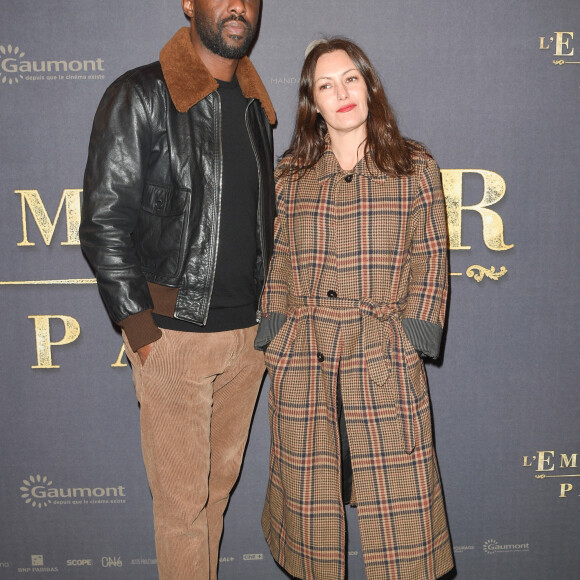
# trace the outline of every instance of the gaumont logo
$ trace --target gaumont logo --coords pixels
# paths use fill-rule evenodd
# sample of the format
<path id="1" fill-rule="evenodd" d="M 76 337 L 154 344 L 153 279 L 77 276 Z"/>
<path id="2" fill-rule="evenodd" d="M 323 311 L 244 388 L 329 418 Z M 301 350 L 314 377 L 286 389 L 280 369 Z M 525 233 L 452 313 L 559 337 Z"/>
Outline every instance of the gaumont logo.
<path id="1" fill-rule="evenodd" d="M 32 475 L 22 481 L 20 489 L 22 499 L 28 504 L 35 508 L 41 509 L 53 505 L 72 505 L 103 504 L 126 503 L 125 486 L 103 487 L 63 487 L 54 485 L 52 480 L 46 476 Z"/>
<path id="2" fill-rule="evenodd" d="M 23 81 L 85 80 L 97 80 L 106 78 L 103 58 L 41 59 L 29 59 L 26 53 L 18 46 L 10 44 L 4 45 L 0 43 L 0 83 L 6 85 L 18 84 Z"/>
<path id="3" fill-rule="evenodd" d="M 491 539 L 484 542 L 483 546 L 483 550 L 485 553 L 495 555 L 493 554 L 512 552 L 530 552 L 529 543 L 515 544 L 500 544 L 496 539 Z"/>

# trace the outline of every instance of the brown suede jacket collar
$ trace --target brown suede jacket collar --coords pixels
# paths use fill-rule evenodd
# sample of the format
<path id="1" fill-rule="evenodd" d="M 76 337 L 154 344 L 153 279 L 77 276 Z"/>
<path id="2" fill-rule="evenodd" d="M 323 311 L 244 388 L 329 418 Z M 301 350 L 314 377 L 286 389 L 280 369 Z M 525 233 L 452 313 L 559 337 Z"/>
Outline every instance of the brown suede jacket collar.
<path id="1" fill-rule="evenodd" d="M 164 77 L 172 100 L 177 110 L 182 113 L 187 111 L 197 103 L 218 88 L 218 84 L 196 53 L 191 42 L 189 27 L 182 27 L 163 48 L 160 54 L 160 61 Z M 276 123 L 276 115 L 266 89 L 254 67 L 247 56 L 239 60 L 236 74 L 242 92 L 246 98 L 254 98 L 259 100 L 271 125 Z"/>

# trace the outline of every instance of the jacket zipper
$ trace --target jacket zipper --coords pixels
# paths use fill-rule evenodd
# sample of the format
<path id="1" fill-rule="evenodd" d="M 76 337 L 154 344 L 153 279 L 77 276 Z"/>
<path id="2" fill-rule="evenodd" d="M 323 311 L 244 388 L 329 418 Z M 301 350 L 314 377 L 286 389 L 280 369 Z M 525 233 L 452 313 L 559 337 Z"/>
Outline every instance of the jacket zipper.
<path id="1" fill-rule="evenodd" d="M 219 93 L 215 90 L 215 94 L 217 101 L 217 105 L 218 113 L 215 117 L 216 133 L 217 131 L 219 149 L 217 158 L 220 160 L 219 181 L 216 194 L 219 198 L 216 204 L 217 212 L 217 233 L 215 249 L 213 260 L 213 274 L 210 286 L 207 308 L 204 318 L 203 325 L 207 324 L 209 313 L 215 278 L 219 248 L 221 213 L 222 188 L 223 184 L 223 147 L 222 140 L 221 107 L 221 99 Z"/>
<path id="2" fill-rule="evenodd" d="M 258 202 L 257 215 L 260 245 L 262 253 L 262 263 L 264 280 L 258 301 L 258 309 L 256 312 L 256 322 L 259 323 L 262 317 L 261 306 L 261 302 L 267 274 L 265 260 L 265 247 L 263 238 L 262 209 L 263 198 L 262 189 L 262 174 L 260 161 L 257 152 L 252 133 L 250 130 L 248 120 L 248 112 L 251 105 L 255 100 L 253 97 L 248 103 L 245 113 L 245 119 L 246 127 L 256 162 L 258 174 Z"/>

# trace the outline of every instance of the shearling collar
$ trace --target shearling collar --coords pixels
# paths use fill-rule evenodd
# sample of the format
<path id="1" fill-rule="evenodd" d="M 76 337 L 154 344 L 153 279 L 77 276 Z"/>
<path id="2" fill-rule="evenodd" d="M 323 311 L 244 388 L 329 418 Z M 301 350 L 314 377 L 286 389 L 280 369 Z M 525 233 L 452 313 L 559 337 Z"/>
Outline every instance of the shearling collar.
<path id="1" fill-rule="evenodd" d="M 191 42 L 189 27 L 182 27 L 163 48 L 160 54 L 160 61 L 163 73 L 172 101 L 179 112 L 186 112 L 194 105 L 218 88 L 218 84 L 196 53 Z M 276 122 L 276 114 L 265 87 L 248 57 L 244 57 L 239 61 L 236 74 L 243 94 L 247 98 L 254 98 L 259 100 L 271 125 Z"/>

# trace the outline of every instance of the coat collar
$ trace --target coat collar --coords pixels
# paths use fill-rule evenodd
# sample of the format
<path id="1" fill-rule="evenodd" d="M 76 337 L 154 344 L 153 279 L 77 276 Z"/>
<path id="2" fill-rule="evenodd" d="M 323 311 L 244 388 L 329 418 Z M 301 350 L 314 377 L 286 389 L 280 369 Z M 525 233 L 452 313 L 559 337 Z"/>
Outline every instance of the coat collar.
<path id="1" fill-rule="evenodd" d="M 218 88 L 218 83 L 201 61 L 194 49 L 190 39 L 190 30 L 187 26 L 178 31 L 162 49 L 159 58 L 164 77 L 173 103 L 178 111 L 184 113 L 201 100 Z M 243 94 L 247 98 L 254 98 L 259 100 L 271 125 L 276 123 L 276 114 L 265 87 L 248 57 L 244 57 L 239 61 L 236 74 Z"/>
<path id="2" fill-rule="evenodd" d="M 320 181 L 327 180 L 336 174 L 341 175 L 354 174 L 364 176 L 373 179 L 385 179 L 386 175 L 380 171 L 374 162 L 372 155 L 368 152 L 356 165 L 353 169 L 349 171 L 342 169 L 331 149 L 327 149 L 313 168 L 316 178 Z"/>

